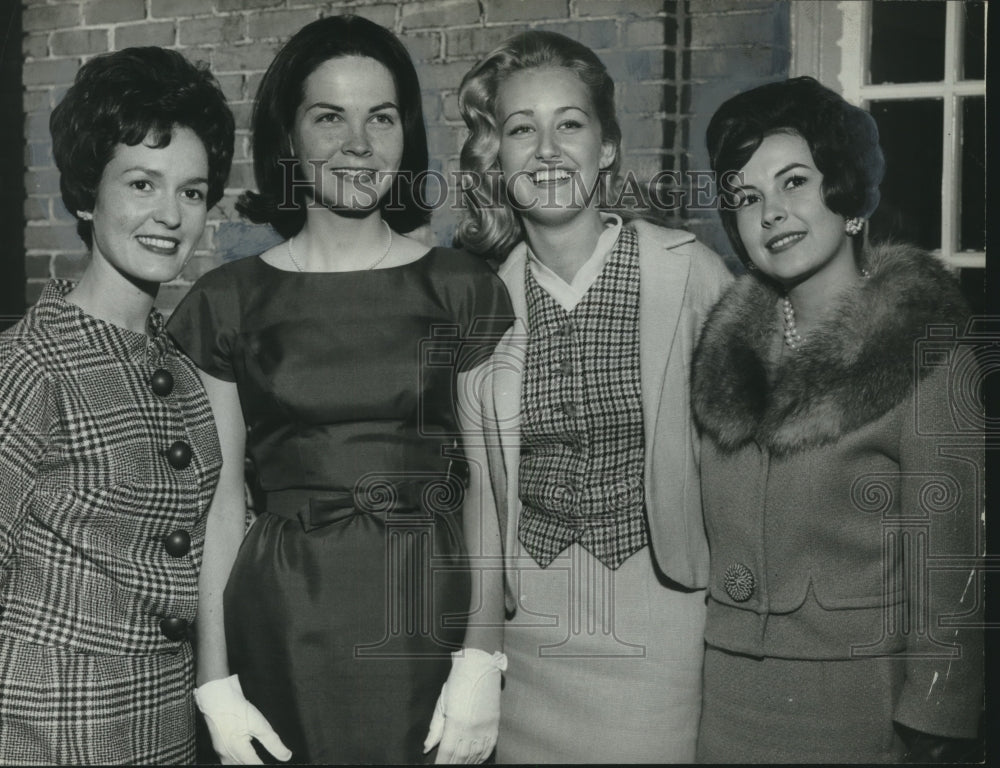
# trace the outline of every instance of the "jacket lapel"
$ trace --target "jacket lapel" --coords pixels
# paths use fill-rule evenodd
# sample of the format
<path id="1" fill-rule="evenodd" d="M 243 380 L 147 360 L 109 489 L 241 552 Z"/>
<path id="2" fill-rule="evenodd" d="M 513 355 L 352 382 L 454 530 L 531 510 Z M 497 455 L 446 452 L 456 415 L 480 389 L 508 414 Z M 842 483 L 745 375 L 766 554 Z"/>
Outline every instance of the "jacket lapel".
<path id="1" fill-rule="evenodd" d="M 520 454 L 520 428 L 523 373 L 529 328 L 525 284 L 526 247 L 517 247 L 507 258 L 498 273 L 508 290 L 515 317 L 514 323 L 498 345 L 493 358 L 495 366 L 492 379 L 495 425 L 498 431 L 506 481 L 499 492 L 504 495 L 505 514 L 501 511 L 499 524 L 506 558 L 510 558 L 515 550 L 517 533 L 517 518 L 519 506 L 517 495 Z"/>
<path id="2" fill-rule="evenodd" d="M 515 472 L 520 450 L 520 426 L 522 379 L 527 344 L 528 326 L 526 293 L 524 284 L 525 256 L 523 249 L 518 248 L 508 258 L 501 268 L 499 275 L 507 287 L 515 317 L 514 323 L 498 345 L 494 359 L 495 367 L 493 374 L 493 394 L 496 418 L 504 448 L 505 468 L 509 478 Z"/>
<path id="3" fill-rule="evenodd" d="M 673 346 L 690 270 L 690 257 L 675 250 L 667 250 L 695 238 L 687 232 L 677 232 L 677 241 L 654 240 L 648 225 L 640 221 L 634 223 L 639 239 L 640 295 L 639 329 L 640 349 L 640 376 L 647 465 L 651 459 L 659 410 L 667 365 Z"/>

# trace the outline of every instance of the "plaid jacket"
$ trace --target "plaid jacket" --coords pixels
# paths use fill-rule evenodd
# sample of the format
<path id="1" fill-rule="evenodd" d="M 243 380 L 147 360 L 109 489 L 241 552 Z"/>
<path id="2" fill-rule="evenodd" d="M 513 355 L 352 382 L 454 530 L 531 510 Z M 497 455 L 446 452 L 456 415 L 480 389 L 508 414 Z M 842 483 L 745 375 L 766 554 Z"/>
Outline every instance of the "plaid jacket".
<path id="1" fill-rule="evenodd" d="M 150 317 L 151 336 L 131 332 L 93 318 L 62 299 L 73 284 L 54 280 L 22 321 L 0 336 L 0 637 L 91 654 L 131 655 L 177 652 L 186 640 L 186 629 L 197 609 L 197 583 L 207 510 L 222 460 L 209 404 L 193 365 L 176 350 L 163 328 L 162 318 L 154 311 Z"/>

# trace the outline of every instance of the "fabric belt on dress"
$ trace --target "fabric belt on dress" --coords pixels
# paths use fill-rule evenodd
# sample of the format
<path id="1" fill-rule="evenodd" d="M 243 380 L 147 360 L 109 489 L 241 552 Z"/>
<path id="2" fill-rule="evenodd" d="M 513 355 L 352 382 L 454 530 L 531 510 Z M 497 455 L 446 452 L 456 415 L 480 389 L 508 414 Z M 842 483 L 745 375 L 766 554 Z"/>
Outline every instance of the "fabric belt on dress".
<path id="1" fill-rule="evenodd" d="M 361 516 L 371 517 L 383 522 L 395 519 L 401 521 L 431 520 L 435 515 L 450 515 L 461 509 L 465 488 L 460 478 L 454 474 L 428 473 L 407 473 L 405 477 L 395 478 L 382 474 L 365 477 L 358 481 L 353 490 L 293 489 L 267 492 L 263 511 L 288 519 L 298 520 L 306 532 Z"/>

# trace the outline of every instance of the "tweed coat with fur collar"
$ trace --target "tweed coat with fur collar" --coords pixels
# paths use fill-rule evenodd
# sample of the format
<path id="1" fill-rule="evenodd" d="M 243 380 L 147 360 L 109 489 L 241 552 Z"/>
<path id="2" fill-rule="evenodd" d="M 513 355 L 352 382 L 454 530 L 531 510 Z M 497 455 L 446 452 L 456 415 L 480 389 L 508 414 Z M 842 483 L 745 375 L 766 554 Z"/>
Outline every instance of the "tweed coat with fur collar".
<path id="1" fill-rule="evenodd" d="M 702 435 L 702 491 L 711 556 L 707 641 L 717 647 L 758 657 L 834 659 L 909 651 L 906 679 L 893 718 L 916 729 L 943 735 L 974 736 L 982 689 L 982 632 L 938 625 L 942 615 L 974 617 L 982 607 L 974 563 L 981 550 L 982 444 L 974 413 L 966 422 L 956 408 L 954 373 L 964 347 L 953 339 L 966 331 L 967 310 L 954 280 L 932 256 L 906 246 L 888 244 L 866 254 L 870 276 L 842 295 L 828 321 L 811 331 L 798 350 L 783 349 L 779 292 L 753 275 L 737 280 L 720 300 L 705 325 L 693 362 L 692 407 Z M 929 575 L 926 595 L 909 594 L 904 586 L 914 567 Z M 903 616 L 928 620 L 928 631 L 901 631 Z M 946 648 L 945 658 L 933 658 L 926 650 Z M 962 658 L 949 656 L 959 643 Z"/>

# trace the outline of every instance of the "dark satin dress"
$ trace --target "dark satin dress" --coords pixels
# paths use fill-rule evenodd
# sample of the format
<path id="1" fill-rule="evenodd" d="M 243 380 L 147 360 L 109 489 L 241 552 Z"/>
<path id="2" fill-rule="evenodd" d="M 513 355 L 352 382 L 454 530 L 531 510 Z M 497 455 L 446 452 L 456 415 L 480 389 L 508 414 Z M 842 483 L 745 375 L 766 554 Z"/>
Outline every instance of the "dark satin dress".
<path id="1" fill-rule="evenodd" d="M 461 251 L 434 249 L 414 263 L 380 270 L 332 273 L 292 273 L 253 258 L 224 265 L 200 279 L 173 315 L 169 329 L 195 362 L 212 376 L 236 382 L 248 429 L 247 450 L 253 465 L 257 517 L 242 544 L 225 592 L 225 619 L 231 670 L 239 675 L 245 693 L 293 751 L 292 763 L 420 763 L 422 746 L 440 688 L 450 669 L 450 652 L 462 644 L 469 593 L 460 510 L 464 480 L 454 400 L 455 374 L 484 360 L 513 315 L 504 288 L 487 265 Z"/>

